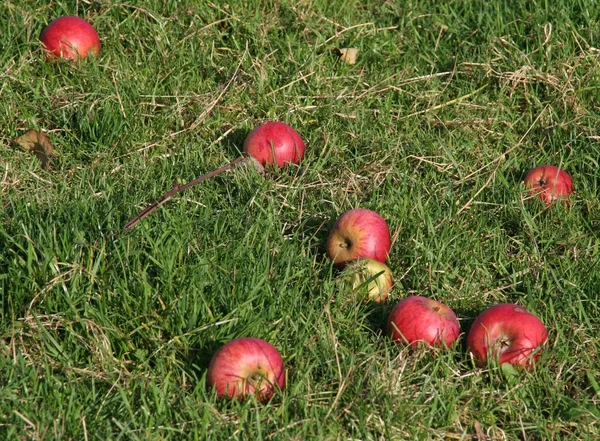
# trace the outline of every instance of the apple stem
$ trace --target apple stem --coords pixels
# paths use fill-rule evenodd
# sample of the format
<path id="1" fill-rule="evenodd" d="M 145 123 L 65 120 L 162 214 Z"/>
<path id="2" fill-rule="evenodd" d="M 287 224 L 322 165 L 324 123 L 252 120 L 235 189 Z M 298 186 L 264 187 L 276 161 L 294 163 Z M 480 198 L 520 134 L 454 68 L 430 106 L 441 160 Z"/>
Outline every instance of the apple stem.
<path id="1" fill-rule="evenodd" d="M 123 231 L 129 231 L 142 220 L 151 214 L 171 199 L 176 194 L 226 171 L 231 170 L 243 164 L 253 164 L 259 173 L 263 173 L 264 169 L 260 163 L 256 159 L 251 156 L 242 155 L 229 163 L 221 167 L 206 174 L 200 176 L 191 181 L 182 185 L 175 184 L 172 188 L 159 199 L 143 210 L 136 216 L 127 222 L 123 227 Z"/>
<path id="2" fill-rule="evenodd" d="M 494 347 L 495 346 L 499 349 L 503 349 L 508 347 L 510 346 L 510 342 L 507 338 L 503 337 L 502 337 L 495 341 Z"/>

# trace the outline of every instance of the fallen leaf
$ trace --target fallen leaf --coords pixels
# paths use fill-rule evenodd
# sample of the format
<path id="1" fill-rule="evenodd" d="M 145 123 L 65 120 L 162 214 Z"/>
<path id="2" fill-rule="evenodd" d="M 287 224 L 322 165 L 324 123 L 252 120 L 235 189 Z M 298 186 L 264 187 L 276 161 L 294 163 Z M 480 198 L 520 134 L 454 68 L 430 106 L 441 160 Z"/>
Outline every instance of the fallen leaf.
<path id="1" fill-rule="evenodd" d="M 355 48 L 342 48 L 336 50 L 337 53 L 340 58 L 341 61 L 352 65 L 356 63 L 356 60 L 359 49 Z"/>
<path id="2" fill-rule="evenodd" d="M 47 168 L 50 157 L 54 152 L 54 148 L 48 136 L 42 132 L 32 129 L 25 134 L 15 139 L 14 142 L 26 151 L 29 151 L 35 155 L 40 161 L 43 168 Z"/>
<path id="3" fill-rule="evenodd" d="M 490 437 L 484 433 L 482 429 L 481 424 L 478 420 L 474 419 L 474 427 L 476 435 L 478 441 L 489 441 Z"/>
<path id="4" fill-rule="evenodd" d="M 255 158 L 251 156 L 247 156 L 248 162 L 249 163 L 245 165 L 248 167 L 252 167 L 253 166 L 256 171 L 259 175 L 264 175 L 265 171 L 265 167 Z"/>

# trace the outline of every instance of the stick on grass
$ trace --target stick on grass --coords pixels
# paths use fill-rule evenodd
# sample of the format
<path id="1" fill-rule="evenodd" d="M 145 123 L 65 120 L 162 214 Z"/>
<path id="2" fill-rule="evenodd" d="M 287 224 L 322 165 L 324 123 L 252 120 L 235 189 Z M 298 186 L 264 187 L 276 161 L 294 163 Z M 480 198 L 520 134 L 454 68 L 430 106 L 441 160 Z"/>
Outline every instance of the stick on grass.
<path id="1" fill-rule="evenodd" d="M 254 158 L 249 156 L 240 156 L 229 163 L 221 167 L 206 174 L 202 175 L 187 183 L 182 185 L 176 185 L 159 199 L 154 202 L 125 224 L 122 231 L 129 231 L 142 220 L 151 214 L 171 199 L 176 194 L 226 171 L 231 170 L 243 164 L 253 163 L 253 164 L 260 173 L 263 169 L 262 165 Z"/>

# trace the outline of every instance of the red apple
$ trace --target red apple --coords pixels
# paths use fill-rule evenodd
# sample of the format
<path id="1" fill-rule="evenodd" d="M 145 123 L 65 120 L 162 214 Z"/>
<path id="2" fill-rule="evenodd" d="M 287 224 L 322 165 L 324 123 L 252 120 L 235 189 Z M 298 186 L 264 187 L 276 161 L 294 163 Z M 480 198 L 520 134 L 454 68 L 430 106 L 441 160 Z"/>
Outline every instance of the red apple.
<path id="1" fill-rule="evenodd" d="M 443 303 L 421 296 L 410 296 L 399 302 L 389 314 L 387 327 L 388 333 L 394 341 L 415 347 L 426 342 L 429 346 L 452 346 L 460 334 L 460 326 L 454 311 Z"/>
<path id="2" fill-rule="evenodd" d="M 83 19 L 75 16 L 63 16 L 52 21 L 41 33 L 40 39 L 47 52 L 47 57 L 51 57 L 75 60 L 81 58 L 85 58 L 91 53 L 97 55 L 99 54 L 101 45 L 98 35 L 93 26 Z"/>
<path id="3" fill-rule="evenodd" d="M 288 125 L 282 122 L 266 122 L 250 132 L 245 140 L 243 148 L 244 152 L 250 155 L 259 161 L 263 166 L 276 164 L 281 167 L 288 163 L 298 163 L 304 157 L 305 145 L 299 134 L 292 128 Z"/>
<path id="4" fill-rule="evenodd" d="M 222 346 L 213 356 L 209 365 L 207 379 L 209 386 L 215 389 L 219 397 L 237 398 L 243 400 L 252 394 L 262 401 L 267 400 L 279 389 L 283 389 L 285 385 L 285 370 L 283 360 L 277 349 L 267 342 L 257 338 L 245 337 L 233 340 Z"/>
<path id="5" fill-rule="evenodd" d="M 391 269 L 385 264 L 372 259 L 363 258 L 356 261 L 347 266 L 345 272 L 347 277 L 351 283 L 354 291 L 359 290 L 362 295 L 363 290 L 366 294 L 365 297 L 377 303 L 381 303 L 386 301 L 391 290 L 394 284 Z"/>
<path id="6" fill-rule="evenodd" d="M 363 258 L 373 259 L 385 263 L 391 247 L 390 231 L 386 222 L 378 213 L 367 209 L 357 208 L 343 213 L 336 221 L 330 233 L 327 244 L 327 252 L 337 268 L 344 268 L 348 262 Z"/>
<path id="7" fill-rule="evenodd" d="M 532 362 L 537 361 L 548 336 L 545 326 L 540 319 L 525 308 L 514 304 L 499 304 L 489 308 L 479 315 L 472 325 L 467 337 L 467 348 L 473 355 L 479 367 L 485 365 L 490 358 L 496 359 L 500 364 L 507 363 L 515 365 L 529 366 Z"/>
<path id="8" fill-rule="evenodd" d="M 555 166 L 547 165 L 543 165 L 530 170 L 527 174 L 524 180 L 525 185 L 534 194 L 538 194 L 540 199 L 547 205 L 551 204 L 554 201 L 566 197 L 572 193 L 572 178 L 564 171 Z"/>

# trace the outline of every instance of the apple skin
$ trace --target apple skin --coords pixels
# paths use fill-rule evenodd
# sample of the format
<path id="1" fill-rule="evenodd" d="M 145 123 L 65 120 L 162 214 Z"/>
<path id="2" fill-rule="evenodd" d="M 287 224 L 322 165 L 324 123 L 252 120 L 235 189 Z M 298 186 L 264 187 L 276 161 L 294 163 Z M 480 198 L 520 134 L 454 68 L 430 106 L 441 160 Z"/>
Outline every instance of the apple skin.
<path id="1" fill-rule="evenodd" d="M 555 166 L 549 165 L 543 165 L 531 169 L 527 174 L 524 180 L 525 186 L 534 194 L 538 194 L 540 199 L 548 206 L 553 202 L 560 199 L 564 199 L 572 193 L 572 180 L 569 174 Z"/>
<path id="2" fill-rule="evenodd" d="M 270 121 L 259 126 L 249 133 L 244 142 L 243 151 L 256 159 L 264 166 L 270 166 L 276 163 L 278 167 L 282 167 L 287 163 L 298 163 L 303 159 L 305 151 L 305 145 L 298 132 L 288 125 L 282 122 Z"/>
<path id="3" fill-rule="evenodd" d="M 46 26 L 40 35 L 40 39 L 45 49 L 48 58 L 58 58 L 74 60 L 86 58 L 90 53 L 97 55 L 100 53 L 101 44 L 97 33 L 93 26 L 83 19 L 75 16 L 64 16 L 56 19 Z"/>
<path id="4" fill-rule="evenodd" d="M 345 267 L 348 262 L 364 258 L 369 258 L 385 264 L 391 247 L 390 231 L 386 222 L 378 213 L 364 208 L 356 208 L 345 212 L 337 219 L 330 233 L 327 244 L 327 254 L 332 260 L 336 268 L 341 269 Z"/>
<path id="5" fill-rule="evenodd" d="M 256 396 L 259 401 L 265 401 L 271 398 L 276 391 L 284 388 L 286 380 L 285 369 L 282 357 L 276 348 L 266 341 L 251 337 L 244 337 L 230 341 L 218 349 L 213 356 L 208 369 L 207 380 L 209 386 L 215 389 L 218 396 L 222 398 L 226 398 L 243 400 L 252 395 Z"/>
<path id="6" fill-rule="evenodd" d="M 385 264 L 375 260 L 366 258 L 362 258 L 350 264 L 346 268 L 348 279 L 352 285 L 353 290 L 361 289 L 361 293 L 365 288 L 367 292 L 367 298 L 377 303 L 382 303 L 387 301 L 390 292 L 394 285 L 394 283 L 391 269 Z M 366 285 L 364 284 L 371 279 Z"/>
<path id="7" fill-rule="evenodd" d="M 467 336 L 466 344 L 468 350 L 473 356 L 478 366 L 484 366 L 491 357 L 497 360 L 499 364 L 507 363 L 527 367 L 538 360 L 548 336 L 546 328 L 540 319 L 525 308 L 514 304 L 498 304 L 487 309 L 478 316 L 473 323 Z"/>
<path id="8" fill-rule="evenodd" d="M 452 309 L 446 305 L 433 299 L 420 296 L 410 296 L 397 303 L 390 313 L 388 319 L 387 330 L 392 339 L 399 343 L 416 347 L 424 343 L 434 347 L 452 347 L 460 335 L 460 326 L 456 315 Z"/>

